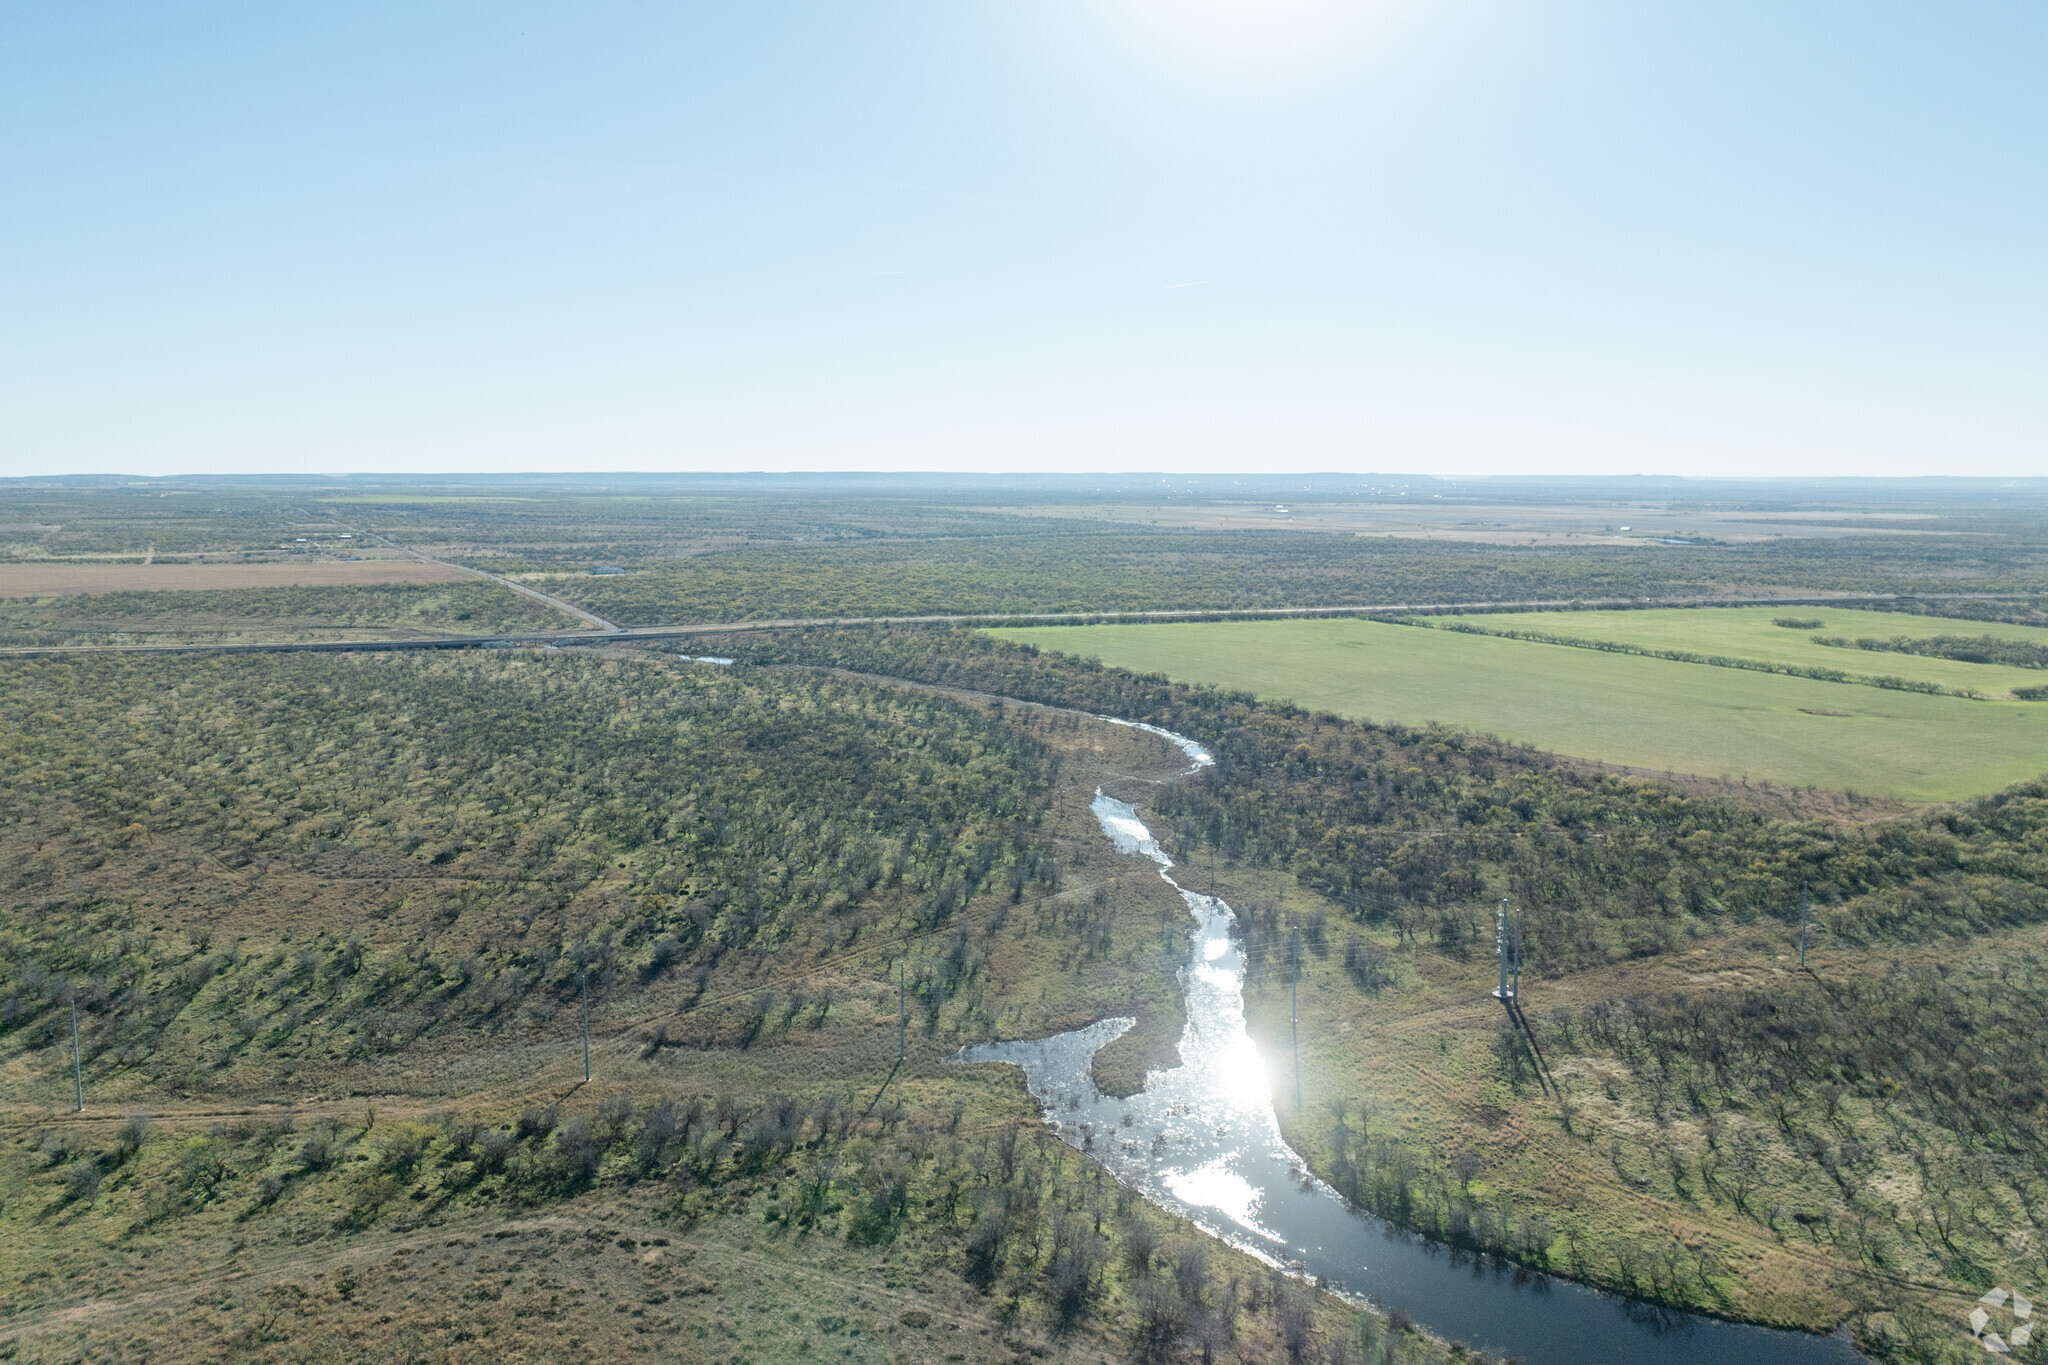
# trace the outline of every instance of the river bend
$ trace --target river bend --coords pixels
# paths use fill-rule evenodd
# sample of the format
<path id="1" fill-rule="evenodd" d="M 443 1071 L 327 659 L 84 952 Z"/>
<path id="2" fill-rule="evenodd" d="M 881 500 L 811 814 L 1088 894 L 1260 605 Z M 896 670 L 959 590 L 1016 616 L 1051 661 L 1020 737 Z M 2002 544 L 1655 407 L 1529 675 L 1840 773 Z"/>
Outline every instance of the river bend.
<path id="1" fill-rule="evenodd" d="M 954 1057 L 959 1063 L 1016 1063 L 1054 1131 L 1154 1203 L 1276 1266 L 1328 1281 L 1387 1310 L 1398 1308 L 1443 1337 L 1537 1365 L 1576 1365 L 1591 1361 L 1694 1365 L 1740 1360 L 1746 1365 L 1843 1365 L 1863 1359 L 1844 1340 L 1676 1313 L 1453 1250 L 1357 1210 L 1310 1173 L 1282 1137 L 1272 1100 L 1273 1074 L 1246 1030 L 1234 914 L 1226 901 L 1185 889 L 1171 876 L 1173 864 L 1132 807 L 1097 791 L 1092 808 L 1104 833 L 1122 854 L 1149 860 L 1182 897 L 1192 918 L 1189 955 L 1180 970 L 1186 1017 L 1178 1067 L 1148 1074 L 1145 1091 L 1126 1100 L 1102 1095 L 1091 1081 L 1093 1054 L 1133 1025 L 1130 1019 L 1109 1019 L 1046 1039 L 969 1046 Z M 1196 772 L 1214 761 L 1198 743 L 1153 726 L 1113 720 L 1158 735 L 1180 749 Z"/>

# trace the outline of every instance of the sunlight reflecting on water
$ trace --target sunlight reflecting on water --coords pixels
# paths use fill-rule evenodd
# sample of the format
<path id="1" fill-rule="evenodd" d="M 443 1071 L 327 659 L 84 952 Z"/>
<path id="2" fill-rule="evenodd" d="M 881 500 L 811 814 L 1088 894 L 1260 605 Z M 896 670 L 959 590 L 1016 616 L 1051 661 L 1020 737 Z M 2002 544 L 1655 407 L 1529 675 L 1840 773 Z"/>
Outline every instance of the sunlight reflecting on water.
<path id="1" fill-rule="evenodd" d="M 1407 1311 L 1436 1329 L 1540 1365 L 1580 1365 L 1587 1361 L 1704 1365 L 1740 1358 L 1748 1365 L 1837 1365 L 1862 1359 L 1842 1340 L 1672 1314 L 1564 1281 L 1481 1260 L 1416 1236 L 1353 1208 L 1312 1174 L 1283 1138 L 1274 1108 L 1269 1067 L 1246 1030 L 1242 962 L 1232 909 L 1222 899 L 1189 891 L 1172 880 L 1172 862 L 1131 806 L 1097 791 L 1091 809 L 1119 852 L 1148 859 L 1180 896 L 1194 921 L 1180 974 L 1185 1014 L 1177 1067 L 1148 1073 L 1142 1092 L 1124 1099 L 1103 1095 L 1093 1083 L 1092 1058 L 1136 1021 L 1117 1017 L 1047 1038 L 969 1046 L 954 1061 L 1018 1064 L 1048 1128 L 1153 1202 L 1268 1263 Z M 1198 769 L 1214 761 L 1193 742 L 1144 725 L 1176 743 Z"/>
<path id="2" fill-rule="evenodd" d="M 1165 1184 L 1176 1196 L 1189 1205 L 1216 1210 L 1247 1230 L 1268 1238 L 1276 1235 L 1259 1225 L 1255 1215 L 1262 1201 L 1261 1192 L 1230 1164 L 1228 1158 L 1217 1158 L 1189 1171 L 1169 1169 L 1162 1174 Z"/>

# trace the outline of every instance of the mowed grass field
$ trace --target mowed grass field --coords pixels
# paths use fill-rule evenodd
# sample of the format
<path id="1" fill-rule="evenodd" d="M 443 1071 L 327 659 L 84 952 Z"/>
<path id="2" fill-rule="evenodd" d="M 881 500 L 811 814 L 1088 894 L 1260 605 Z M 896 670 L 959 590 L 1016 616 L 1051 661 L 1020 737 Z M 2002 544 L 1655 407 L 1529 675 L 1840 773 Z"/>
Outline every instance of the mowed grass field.
<path id="1" fill-rule="evenodd" d="M 1800 608 L 1713 608 L 1631 611 L 1564 611 L 1458 616 L 1457 622 L 1491 630 L 1539 633 L 1623 644 L 1644 649 L 1694 652 L 1800 666 L 1836 669 L 1864 676 L 1885 675 L 1992 695 L 2048 683 L 2048 671 L 1818 644 L 1813 638 L 1872 639 L 1993 636 L 2048 647 L 2048 629 L 1882 612 L 1806 607 Z M 1774 624 L 1779 619 L 1821 622 L 1817 627 L 1788 628 Z"/>
<path id="2" fill-rule="evenodd" d="M 1190 683 L 1217 684 L 1358 718 L 1415 725 L 1437 722 L 1483 731 L 1559 753 L 1634 767 L 1839 789 L 1935 802 L 1982 794 L 2048 772 L 2048 703 L 1976 701 L 1362 620 L 1321 620 L 1013 628 L 991 634 Z M 1915 661 L 1914 656 L 1824 650 L 1858 659 Z M 1532 613 L 1509 619 L 1535 630 Z M 1944 622 L 1961 634 L 1979 623 Z"/>

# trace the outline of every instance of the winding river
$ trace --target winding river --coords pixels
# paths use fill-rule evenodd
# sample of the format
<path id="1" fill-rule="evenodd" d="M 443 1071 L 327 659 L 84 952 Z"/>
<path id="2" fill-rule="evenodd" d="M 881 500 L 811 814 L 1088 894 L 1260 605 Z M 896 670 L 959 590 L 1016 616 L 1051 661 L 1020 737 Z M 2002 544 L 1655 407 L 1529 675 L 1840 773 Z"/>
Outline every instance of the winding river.
<path id="1" fill-rule="evenodd" d="M 1090 1155 L 1152 1202 L 1274 1265 L 1319 1278 L 1388 1310 L 1400 1309 L 1442 1336 L 1537 1365 L 1570 1365 L 1590 1361 L 1661 1362 L 1676 1365 L 1740 1360 L 1746 1365 L 1841 1365 L 1863 1359 L 1843 1339 L 1732 1323 L 1673 1312 L 1452 1250 L 1360 1212 L 1311 1174 L 1282 1137 L 1273 1105 L 1271 1077 L 1245 1026 L 1240 958 L 1227 902 L 1182 888 L 1171 875 L 1173 865 L 1133 808 L 1098 791 L 1092 807 L 1103 831 L 1121 853 L 1148 859 L 1183 898 L 1195 922 L 1189 958 L 1181 971 L 1186 1014 L 1178 1068 L 1149 1074 L 1145 1091 L 1126 1100 L 1105 1096 L 1093 1086 L 1094 1053 L 1133 1025 L 1130 1019 L 1111 1019 L 1042 1040 L 975 1045 L 955 1055 L 960 1063 L 1016 1063 L 1059 1138 Z M 1115 720 L 1160 736 L 1180 748 L 1196 771 L 1214 761 L 1197 743 L 1156 727 Z"/>

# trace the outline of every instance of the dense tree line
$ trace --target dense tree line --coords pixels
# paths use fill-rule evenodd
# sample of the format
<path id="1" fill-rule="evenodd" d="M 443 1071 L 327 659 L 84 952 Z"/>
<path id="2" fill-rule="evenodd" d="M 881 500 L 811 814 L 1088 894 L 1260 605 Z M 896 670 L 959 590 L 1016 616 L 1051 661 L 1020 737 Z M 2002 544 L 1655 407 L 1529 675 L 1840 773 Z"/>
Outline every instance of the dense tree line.
<path id="1" fill-rule="evenodd" d="M 1930 637 L 1896 636 L 1885 638 L 1862 637 L 1852 640 L 1841 637 L 1813 636 L 1813 643 L 1835 647 L 1908 654 L 1985 664 L 1992 664 L 2034 669 L 2048 669 L 2048 646 L 1986 634 L 1975 637 L 1946 635 Z"/>
<path id="2" fill-rule="evenodd" d="M 1946 600 L 1927 598 L 1907 600 L 1896 604 L 1899 610 L 1946 619 L 2002 622 L 2048 628 L 2048 598 L 2035 589 L 2028 589 L 2031 595 L 2006 598 L 2002 600 Z"/>

